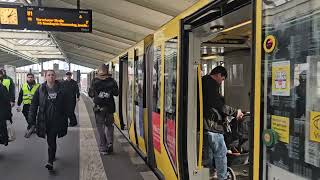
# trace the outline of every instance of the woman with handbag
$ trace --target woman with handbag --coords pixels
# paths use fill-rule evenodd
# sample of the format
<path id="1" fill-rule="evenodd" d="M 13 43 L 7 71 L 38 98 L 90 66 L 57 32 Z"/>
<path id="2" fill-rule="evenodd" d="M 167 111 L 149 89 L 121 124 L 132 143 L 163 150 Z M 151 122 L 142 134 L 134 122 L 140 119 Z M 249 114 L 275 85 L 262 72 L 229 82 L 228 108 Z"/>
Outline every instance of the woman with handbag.
<path id="1" fill-rule="evenodd" d="M 9 93 L 6 88 L 2 85 L 3 75 L 4 75 L 2 71 L 0 71 L 0 111 L 0 144 L 2 144 L 6 146 L 8 145 L 9 140 L 7 128 L 7 122 L 5 122 L 11 118 L 11 107 L 10 102 Z"/>
<path id="2" fill-rule="evenodd" d="M 66 112 L 67 104 L 69 103 L 64 89 L 63 84 L 56 80 L 56 76 L 55 71 L 51 70 L 47 70 L 45 74 L 46 81 L 39 87 L 34 95 L 30 108 L 29 116 L 28 120 L 31 125 L 36 127 L 36 131 L 37 135 L 41 138 L 47 138 L 48 150 L 48 162 L 45 166 L 49 171 L 53 170 L 53 163 L 56 159 L 56 155 L 57 143 L 56 144 L 57 137 L 59 138 L 63 137 L 67 134 L 68 126 L 68 121 Z"/>

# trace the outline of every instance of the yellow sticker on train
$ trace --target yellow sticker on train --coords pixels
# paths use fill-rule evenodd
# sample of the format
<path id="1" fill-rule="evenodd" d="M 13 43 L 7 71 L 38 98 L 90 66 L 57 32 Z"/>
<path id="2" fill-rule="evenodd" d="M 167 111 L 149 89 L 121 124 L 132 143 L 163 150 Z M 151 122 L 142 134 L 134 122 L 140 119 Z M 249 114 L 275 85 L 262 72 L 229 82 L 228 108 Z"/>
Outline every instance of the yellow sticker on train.
<path id="1" fill-rule="evenodd" d="M 310 139 L 311 141 L 320 142 L 320 112 L 316 112 L 312 111 L 310 113 Z"/>
<path id="2" fill-rule="evenodd" d="M 279 141 L 281 141 L 285 143 L 289 143 L 289 127 L 290 123 L 289 122 L 289 118 L 287 117 L 278 116 L 272 115 L 271 120 L 271 128 L 275 131 L 276 131 L 279 137 Z"/>

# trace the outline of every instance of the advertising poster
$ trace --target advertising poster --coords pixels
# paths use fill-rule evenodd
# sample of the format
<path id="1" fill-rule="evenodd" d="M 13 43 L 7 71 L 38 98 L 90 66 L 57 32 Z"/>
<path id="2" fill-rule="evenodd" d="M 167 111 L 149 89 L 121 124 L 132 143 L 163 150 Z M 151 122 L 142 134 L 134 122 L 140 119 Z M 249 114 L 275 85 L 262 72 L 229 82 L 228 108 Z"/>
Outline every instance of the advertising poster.
<path id="1" fill-rule="evenodd" d="M 311 113 L 310 111 L 310 140 L 316 142 L 320 142 L 320 112 L 316 112 L 312 111 Z"/>
<path id="2" fill-rule="evenodd" d="M 278 116 L 272 115 L 271 120 L 271 128 L 275 131 L 276 131 L 279 137 L 279 141 L 286 143 L 289 143 L 289 118 L 287 117 Z"/>
<path id="3" fill-rule="evenodd" d="M 272 65 L 272 95 L 279 96 L 290 96 L 290 61 L 282 61 L 280 62 L 273 62 Z"/>
<path id="4" fill-rule="evenodd" d="M 152 118 L 153 132 L 152 130 L 153 134 L 153 143 L 154 149 L 155 149 L 160 153 L 161 153 L 161 149 L 160 136 L 160 114 L 153 112 L 152 113 Z"/>

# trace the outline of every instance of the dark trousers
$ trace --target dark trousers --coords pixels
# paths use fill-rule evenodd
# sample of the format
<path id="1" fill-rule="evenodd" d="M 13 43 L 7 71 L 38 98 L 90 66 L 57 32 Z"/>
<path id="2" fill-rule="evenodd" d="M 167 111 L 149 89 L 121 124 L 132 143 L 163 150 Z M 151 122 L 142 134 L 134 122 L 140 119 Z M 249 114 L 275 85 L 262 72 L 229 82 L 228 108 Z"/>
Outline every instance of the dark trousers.
<path id="1" fill-rule="evenodd" d="M 57 131 L 53 130 L 48 130 L 47 132 L 47 136 L 48 152 L 48 161 L 49 163 L 53 163 L 55 159 L 56 155 L 57 144 L 56 142 L 58 134 Z"/>
<path id="2" fill-rule="evenodd" d="M 69 104 L 68 106 L 67 115 L 70 120 L 70 124 L 72 125 L 77 124 L 77 121 L 75 113 L 74 114 L 76 104 L 76 100 L 74 98 Z"/>
<path id="3" fill-rule="evenodd" d="M 30 105 L 28 104 L 27 104 L 23 105 L 23 107 L 22 112 L 28 124 L 27 129 L 30 129 L 31 126 L 30 125 L 28 122 L 28 117 Z"/>
<path id="4" fill-rule="evenodd" d="M 95 111 L 96 125 L 99 136 L 99 151 L 104 152 L 102 151 L 107 151 L 113 143 L 114 129 L 113 123 L 114 123 L 113 113 L 110 113 L 105 110 L 100 110 L 102 111 Z M 106 131 L 107 129 L 107 133 Z"/>

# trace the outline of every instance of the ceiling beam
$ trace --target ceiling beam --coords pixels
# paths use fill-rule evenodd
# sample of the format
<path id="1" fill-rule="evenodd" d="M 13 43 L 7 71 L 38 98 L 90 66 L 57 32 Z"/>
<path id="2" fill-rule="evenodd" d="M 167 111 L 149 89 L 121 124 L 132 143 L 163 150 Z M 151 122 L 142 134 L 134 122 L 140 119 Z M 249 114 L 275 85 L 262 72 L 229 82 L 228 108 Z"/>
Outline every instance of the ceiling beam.
<path id="1" fill-rule="evenodd" d="M 93 49 L 89 47 L 84 46 L 74 47 L 77 46 L 77 45 L 63 41 L 60 41 L 62 46 L 63 46 L 66 52 L 76 52 L 81 54 L 85 53 L 83 54 L 92 54 L 96 56 L 96 55 L 101 56 L 105 58 L 108 58 L 113 57 L 115 56 L 108 53 L 106 53 L 102 51 Z"/>
<path id="2" fill-rule="evenodd" d="M 15 39 L 22 40 L 20 39 L 27 40 L 50 40 L 50 36 L 48 34 L 41 32 L 20 32 L 22 31 L 16 32 L 4 31 L 0 31 L 0 38 L 9 39 Z"/>
<path id="3" fill-rule="evenodd" d="M 69 57 L 73 57 L 75 60 L 75 58 L 78 59 L 91 62 L 92 61 L 94 61 L 100 63 L 104 63 L 107 61 L 99 59 L 92 58 L 94 57 L 85 56 L 70 52 L 66 52 L 67 56 Z"/>
<path id="4" fill-rule="evenodd" d="M 81 44 L 74 43 L 66 40 L 58 40 L 61 45 L 66 45 L 67 47 L 71 47 L 75 49 L 83 49 L 87 51 L 90 51 L 95 52 L 99 54 L 102 54 L 107 57 L 112 57 L 116 55 L 102 50 L 100 49 L 102 48 L 98 49 L 97 49 L 91 46 L 90 47 L 85 45 Z M 69 49 L 65 49 L 66 51 Z"/>
<path id="5" fill-rule="evenodd" d="M 65 33 L 60 33 L 55 35 L 57 36 L 55 37 L 60 37 L 60 39 L 76 39 L 78 40 L 83 39 L 83 40 L 92 42 L 99 43 L 103 45 L 107 48 L 111 48 L 115 50 L 120 51 L 120 52 L 124 50 L 121 48 L 116 47 L 109 44 L 107 44 L 104 42 L 99 41 L 98 38 L 95 38 L 89 37 L 85 35 L 79 34 L 81 35 L 77 34 Z"/>
<path id="6" fill-rule="evenodd" d="M 74 44 L 77 46 L 82 47 L 80 46 L 90 47 L 90 48 L 102 51 L 111 55 L 116 55 L 122 52 L 122 50 L 118 50 L 114 49 L 112 46 L 105 45 L 105 44 L 93 41 L 79 38 L 72 38 L 64 36 L 59 35 L 55 37 L 57 37 L 57 42 L 62 41 Z"/>
<path id="7" fill-rule="evenodd" d="M 66 58 L 62 55 L 48 55 L 37 54 L 33 55 L 30 56 L 34 56 L 32 57 L 36 58 L 51 59 L 58 59 L 56 60 L 60 59 L 64 59 Z"/>
<path id="8" fill-rule="evenodd" d="M 135 4 L 141 6 L 145 8 L 147 8 L 160 13 L 165 14 L 172 17 L 176 17 L 180 12 L 173 10 L 167 9 L 169 8 L 160 7 L 157 5 L 153 5 L 150 3 L 146 4 L 145 1 L 133 0 L 124 0 L 133 4 Z"/>
<path id="9" fill-rule="evenodd" d="M 78 65 L 79 65 L 87 67 L 94 69 L 96 69 L 99 65 L 98 64 L 94 64 L 86 62 L 82 62 L 71 59 L 69 59 L 71 63 Z"/>
<path id="10" fill-rule="evenodd" d="M 93 29 L 92 33 L 99 35 L 99 36 L 109 38 L 113 40 L 117 41 L 121 43 L 130 45 L 131 46 L 135 44 L 136 44 L 137 41 L 128 39 L 123 37 L 118 36 L 114 34 L 107 32 L 106 31 L 94 28 Z"/>
<path id="11" fill-rule="evenodd" d="M 20 51 L 59 51 L 59 49 L 55 46 L 15 46 L 15 50 Z"/>

